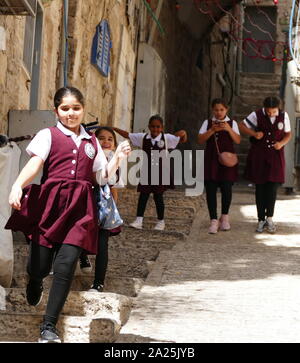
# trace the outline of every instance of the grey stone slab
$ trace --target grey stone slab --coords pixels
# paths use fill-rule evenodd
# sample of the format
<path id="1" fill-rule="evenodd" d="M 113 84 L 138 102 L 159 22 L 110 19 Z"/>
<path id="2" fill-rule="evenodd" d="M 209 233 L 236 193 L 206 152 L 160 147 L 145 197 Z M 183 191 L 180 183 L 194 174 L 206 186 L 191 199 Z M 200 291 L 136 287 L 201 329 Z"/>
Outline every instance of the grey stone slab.
<path id="1" fill-rule="evenodd" d="M 65 305 L 62 312 L 63 315 L 73 316 L 100 317 L 106 316 L 115 320 L 122 325 L 124 325 L 128 319 L 132 304 L 132 299 L 126 296 L 112 293 L 104 293 L 77 291 L 70 291 Z M 45 312 L 48 296 L 48 291 L 44 291 L 41 303 L 35 307 L 28 305 L 26 298 L 26 289 L 14 288 L 6 289 L 6 313 L 28 313 L 33 314 Z"/>
<path id="2" fill-rule="evenodd" d="M 64 343 L 112 343 L 117 339 L 121 326 L 114 320 L 105 318 L 101 318 L 64 316 L 62 315 L 59 320 L 57 327 L 60 337 Z M 42 314 L 10 313 L 6 314 L 0 313 L 0 326 L 6 329 L 0 328 L 0 342 L 38 342 L 39 336 L 39 327 L 42 321 Z"/>

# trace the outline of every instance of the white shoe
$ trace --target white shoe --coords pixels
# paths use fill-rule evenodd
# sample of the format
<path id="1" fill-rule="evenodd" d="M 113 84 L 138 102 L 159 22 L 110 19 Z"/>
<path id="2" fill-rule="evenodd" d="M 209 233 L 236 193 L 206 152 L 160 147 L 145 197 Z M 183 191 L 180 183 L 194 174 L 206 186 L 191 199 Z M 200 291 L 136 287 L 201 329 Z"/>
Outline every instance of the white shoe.
<path id="1" fill-rule="evenodd" d="M 162 221 L 158 221 L 155 227 L 154 226 L 154 230 L 156 230 L 163 231 L 165 228 L 165 224 L 164 220 L 160 220 Z"/>
<path id="2" fill-rule="evenodd" d="M 266 225 L 266 221 L 259 221 L 257 227 L 256 232 L 261 233 L 263 232 Z"/>
<path id="3" fill-rule="evenodd" d="M 268 218 L 266 222 L 267 232 L 272 234 L 276 232 L 276 227 L 272 219 L 270 218 Z"/>
<path id="4" fill-rule="evenodd" d="M 137 219 L 135 221 L 130 224 L 130 226 L 136 229 L 142 229 L 143 227 L 143 220 Z"/>

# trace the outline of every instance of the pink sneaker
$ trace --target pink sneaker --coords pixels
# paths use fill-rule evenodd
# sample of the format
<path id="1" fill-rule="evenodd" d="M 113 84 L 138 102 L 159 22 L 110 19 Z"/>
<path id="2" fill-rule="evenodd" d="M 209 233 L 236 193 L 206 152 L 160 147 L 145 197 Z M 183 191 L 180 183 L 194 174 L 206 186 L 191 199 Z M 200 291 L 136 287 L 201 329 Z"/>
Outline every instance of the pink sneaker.
<path id="1" fill-rule="evenodd" d="M 229 231 L 231 228 L 229 221 L 229 216 L 227 215 L 222 215 L 219 221 L 220 221 L 220 230 L 223 231 Z"/>
<path id="2" fill-rule="evenodd" d="M 216 219 L 212 219 L 211 221 L 211 225 L 210 225 L 208 233 L 211 234 L 216 234 L 218 232 L 219 226 L 219 221 Z"/>

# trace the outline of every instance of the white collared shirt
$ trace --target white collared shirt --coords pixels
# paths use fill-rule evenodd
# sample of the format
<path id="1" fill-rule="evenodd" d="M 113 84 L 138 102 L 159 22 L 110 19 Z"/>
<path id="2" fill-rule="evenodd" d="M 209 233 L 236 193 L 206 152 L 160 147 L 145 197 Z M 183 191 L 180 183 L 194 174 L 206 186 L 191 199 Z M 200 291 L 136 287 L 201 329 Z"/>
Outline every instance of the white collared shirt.
<path id="1" fill-rule="evenodd" d="M 146 134 L 147 133 L 129 133 L 129 138 L 133 145 L 138 147 L 141 148 L 143 147 L 143 141 Z M 164 134 L 164 136 L 166 140 L 168 149 L 175 149 L 180 141 L 180 137 L 170 134 Z M 146 138 L 151 140 L 152 145 L 155 145 L 155 142 L 160 141 L 162 137 L 162 133 L 160 133 L 156 138 L 152 138 L 150 134 L 147 134 Z"/>
<path id="2" fill-rule="evenodd" d="M 52 140 L 51 136 L 51 132 L 49 128 L 39 131 L 27 147 L 26 152 L 31 156 L 37 156 L 41 158 L 45 162 L 49 155 L 51 148 L 51 144 Z M 83 139 L 91 139 L 91 137 L 86 131 L 82 125 L 80 127 L 80 135 L 77 135 L 72 131 L 63 126 L 59 121 L 56 126 L 61 131 L 66 135 L 71 137 L 78 149 L 79 148 Z M 103 169 L 107 163 L 107 160 L 98 140 L 97 138 L 96 142 L 97 142 L 98 151 L 94 161 L 93 168 L 93 173 Z"/>
<path id="3" fill-rule="evenodd" d="M 208 130 L 208 120 L 205 120 L 202 125 L 200 129 L 199 134 L 203 134 L 207 132 Z M 240 134 L 237 122 L 233 120 L 233 124 L 232 127 L 233 131 L 239 135 L 241 135 Z M 224 120 L 221 120 L 226 122 L 230 121 L 230 119 L 227 115 Z M 213 115 L 212 120 L 213 121 L 217 121 L 217 120 Z"/>
<path id="4" fill-rule="evenodd" d="M 291 131 L 291 125 L 288 113 L 286 111 L 284 114 L 284 130 L 286 133 Z M 252 123 L 255 126 L 257 126 L 257 115 L 255 111 L 254 111 L 247 117 Z M 270 117 L 270 120 L 273 125 L 276 120 L 276 118 L 279 114 L 279 110 L 278 109 L 277 115 L 273 117 Z M 243 122 L 248 128 L 252 128 L 252 126 L 247 123 L 246 119 L 244 119 Z M 263 108 L 263 112 L 266 116 L 265 108 Z"/>

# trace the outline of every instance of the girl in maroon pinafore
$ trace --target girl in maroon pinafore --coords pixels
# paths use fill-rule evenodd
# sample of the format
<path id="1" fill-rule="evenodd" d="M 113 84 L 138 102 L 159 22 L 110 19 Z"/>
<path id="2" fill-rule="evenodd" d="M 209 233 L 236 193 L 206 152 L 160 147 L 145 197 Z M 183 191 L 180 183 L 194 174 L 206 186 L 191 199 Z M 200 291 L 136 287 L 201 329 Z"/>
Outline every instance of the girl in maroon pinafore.
<path id="1" fill-rule="evenodd" d="M 279 110 L 280 101 L 275 97 L 269 97 L 264 100 L 264 108 L 258 110 L 252 113 L 239 125 L 242 132 L 250 136 L 251 146 L 248 154 L 245 173 L 245 178 L 256 184 L 256 202 L 258 218 L 258 225 L 256 231 L 261 234 L 266 227 L 269 233 L 275 233 L 276 227 L 272 219 L 276 201 L 278 187 L 284 182 L 285 176 L 285 168 L 284 147 L 289 141 L 291 137 L 291 130 L 290 121 L 287 113 Z"/>
<path id="2" fill-rule="evenodd" d="M 161 159 L 158 163 L 156 156 L 162 151 L 169 149 L 175 149 L 178 143 L 183 143 L 187 141 L 187 135 L 185 130 L 181 130 L 175 133 L 175 135 L 163 133 L 163 120 L 159 115 L 155 115 L 150 118 L 148 128 L 149 126 L 150 134 L 144 133 L 129 133 L 126 131 L 116 128 L 113 129 L 122 136 L 129 139 L 133 145 L 139 147 L 146 152 L 148 163 L 143 163 L 143 168 L 147 169 L 147 173 L 142 173 L 142 175 L 148 175 L 147 181 L 142 178 L 137 190 L 140 193 L 137 210 L 137 218 L 130 226 L 137 229 L 142 229 L 143 225 L 143 217 L 150 194 L 153 193 L 153 196 L 156 206 L 158 220 L 154 230 L 164 230 L 165 226 L 164 217 L 164 203 L 163 194 L 167 189 L 174 188 L 174 183 L 171 175 L 169 184 L 165 184 L 163 177 L 164 173 L 168 173 L 168 176 L 173 173 L 168 169 L 162 169 Z M 153 167 L 157 172 L 158 179 L 156 186 L 152 182 L 151 175 Z"/>
<path id="3" fill-rule="evenodd" d="M 60 342 L 56 329 L 57 320 L 67 298 L 79 256 L 83 250 L 91 254 L 97 254 L 97 240 L 98 222 L 96 206 L 93 190 L 93 184 L 114 174 L 119 164 L 120 160 L 130 152 L 130 147 L 128 143 L 119 145 L 113 160 L 108 163 L 99 143 L 94 135 L 87 133 L 81 125 L 84 111 L 84 98 L 77 88 L 67 87 L 57 91 L 54 98 L 55 111 L 59 119 L 57 126 L 40 131 L 28 146 L 27 151 L 32 157 L 23 169 L 12 187 L 8 202 L 15 210 L 7 223 L 6 228 L 21 231 L 31 240 L 27 271 L 30 278 L 26 290 L 27 300 L 30 305 L 36 306 L 41 300 L 43 289 L 43 280 L 49 273 L 53 263 L 53 280 L 49 295 L 46 313 L 40 330 L 41 334 L 40 342 Z M 26 185 L 30 183 L 43 167 L 43 173 L 41 185 L 30 185 L 23 190 Z"/>
<path id="4" fill-rule="evenodd" d="M 206 142 L 204 165 L 204 172 L 206 196 L 211 222 L 209 229 L 209 234 L 216 234 L 219 230 L 226 231 L 230 230 L 229 213 L 232 197 L 232 184 L 237 181 L 238 173 L 238 165 L 232 167 L 228 167 L 221 165 L 218 159 L 217 143 L 220 152 L 229 152 L 234 153 L 234 143 L 239 144 L 241 140 L 237 123 L 229 118 L 227 114 L 229 108 L 223 99 L 214 99 L 212 103 L 212 111 L 213 115 L 212 119 L 204 121 L 199 133 L 198 139 L 198 143 L 202 144 Z M 222 214 L 220 220 L 218 220 L 217 213 L 217 190 L 219 186 L 222 197 Z"/>

